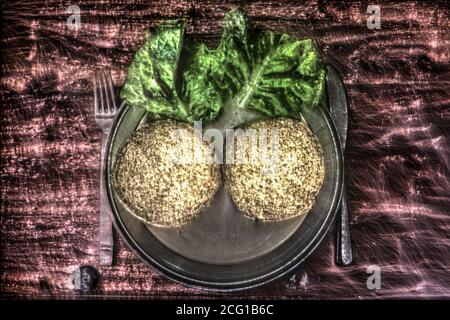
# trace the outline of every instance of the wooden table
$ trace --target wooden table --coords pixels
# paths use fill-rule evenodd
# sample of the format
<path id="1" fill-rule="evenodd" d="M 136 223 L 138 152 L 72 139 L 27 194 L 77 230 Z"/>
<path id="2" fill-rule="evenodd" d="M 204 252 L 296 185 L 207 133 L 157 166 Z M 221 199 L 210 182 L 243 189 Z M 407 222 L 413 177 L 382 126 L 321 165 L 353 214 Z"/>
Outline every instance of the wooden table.
<path id="1" fill-rule="evenodd" d="M 344 269 L 334 265 L 334 234 L 333 230 L 303 266 L 284 279 L 261 288 L 231 295 L 252 298 L 339 298 L 422 297 L 450 297 L 450 275 L 448 271 L 450 259 L 450 148 L 450 98 L 449 9 L 445 2 L 423 1 L 401 3 L 381 1 L 381 29 L 367 29 L 368 16 L 366 2 L 347 3 L 316 1 L 150 1 L 145 4 L 133 4 L 128 0 L 115 5 L 86 0 L 80 3 L 81 28 L 75 32 L 67 27 L 67 1 L 32 1 L 4 3 L 1 31 L 2 57 L 0 136 L 1 241 L 0 282 L 2 297 L 80 297 L 68 284 L 71 271 L 81 265 L 96 265 L 98 254 L 98 211 L 99 133 L 93 118 L 92 78 L 95 70 L 110 68 L 117 89 L 124 83 L 127 68 L 137 48 L 142 44 L 144 32 L 164 19 L 188 17 L 190 33 L 214 45 L 221 31 L 220 23 L 224 13 L 239 3 L 252 19 L 261 25 L 315 39 L 328 63 L 334 64 L 342 74 L 348 93 L 350 105 L 350 127 L 346 159 L 347 179 L 355 264 Z M 222 295 L 193 290 L 167 280 L 141 263 L 120 239 L 116 239 L 116 261 L 113 267 L 97 267 L 102 279 L 92 297 L 168 298 L 183 297 L 218 297 Z M 379 266 L 381 274 L 381 288 L 373 291 L 367 288 L 368 270 L 371 265 Z"/>

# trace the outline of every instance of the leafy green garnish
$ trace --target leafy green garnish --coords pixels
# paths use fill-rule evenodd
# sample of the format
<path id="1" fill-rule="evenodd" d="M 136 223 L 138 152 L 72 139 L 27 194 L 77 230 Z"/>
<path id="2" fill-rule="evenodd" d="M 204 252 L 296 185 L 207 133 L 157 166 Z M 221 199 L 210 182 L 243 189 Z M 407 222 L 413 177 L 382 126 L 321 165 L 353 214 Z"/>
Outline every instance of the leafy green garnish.
<path id="1" fill-rule="evenodd" d="M 210 67 L 211 54 L 204 44 L 199 44 L 184 38 L 186 26 L 183 20 L 165 24 L 159 27 L 153 35 L 149 37 L 136 54 L 128 72 L 127 80 L 121 92 L 121 96 L 131 107 L 142 107 L 157 117 L 168 117 L 190 122 L 201 119 L 206 120 L 214 119 L 218 114 L 221 108 L 222 100 L 218 92 L 208 78 Z"/>
<path id="2" fill-rule="evenodd" d="M 185 27 L 183 23 L 176 24 L 175 22 L 170 25 L 166 25 L 160 26 L 153 36 L 150 36 L 145 43 L 137 52 L 129 68 L 128 73 L 127 80 L 121 92 L 121 96 L 131 107 L 142 107 L 155 114 L 159 114 L 171 117 L 184 112 L 183 108 L 174 108 L 175 92 L 174 79 L 173 75 L 178 62 Z"/>
<path id="3" fill-rule="evenodd" d="M 182 21 L 171 22 L 160 26 L 138 51 L 129 69 L 127 80 L 120 96 L 132 107 L 143 107 L 157 117 L 168 117 L 190 122 L 201 120 L 209 122 L 215 120 L 224 108 L 248 110 L 254 110 L 266 117 L 285 116 L 300 118 L 302 108 L 316 106 L 324 90 L 325 69 L 311 39 L 300 40 L 287 34 L 278 34 L 271 31 L 258 29 L 248 22 L 243 12 L 239 10 L 234 10 L 226 14 L 223 33 L 220 43 L 216 49 L 209 49 L 205 44 L 196 42 L 186 37 L 186 23 Z"/>
<path id="4" fill-rule="evenodd" d="M 226 17 L 223 37 L 216 52 L 224 62 L 223 66 L 215 70 L 215 74 L 224 97 L 228 98 L 228 104 L 236 108 L 248 108 L 256 110 L 268 117 L 281 116 L 289 116 L 299 118 L 302 107 L 314 106 L 318 103 L 323 91 L 325 77 L 326 73 L 311 39 L 299 40 L 287 34 L 277 34 L 271 31 L 254 28 L 248 23 L 244 14 L 240 11 L 231 11 Z"/>

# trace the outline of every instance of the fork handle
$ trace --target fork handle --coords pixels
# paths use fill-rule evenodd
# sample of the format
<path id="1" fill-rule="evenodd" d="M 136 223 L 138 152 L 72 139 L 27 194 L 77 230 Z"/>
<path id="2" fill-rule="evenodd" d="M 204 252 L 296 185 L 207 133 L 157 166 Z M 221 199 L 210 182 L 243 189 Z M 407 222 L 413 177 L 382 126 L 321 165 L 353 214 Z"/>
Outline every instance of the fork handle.
<path id="1" fill-rule="evenodd" d="M 337 245 L 336 248 L 337 252 L 336 256 L 337 264 L 343 266 L 347 266 L 351 264 L 353 259 L 351 242 L 349 220 L 347 202 L 347 196 L 345 178 L 343 184 L 343 189 L 341 201 L 341 205 L 339 210 L 338 219 Z"/>
<path id="2" fill-rule="evenodd" d="M 107 194 L 106 189 L 106 185 L 104 177 L 105 168 L 106 160 L 106 149 L 109 132 L 109 129 L 103 129 L 101 137 L 101 153 L 100 176 L 100 243 L 99 260 L 100 265 L 108 266 L 112 265 L 113 257 L 113 246 L 112 223 L 111 219 L 110 212 L 111 211 Z"/>

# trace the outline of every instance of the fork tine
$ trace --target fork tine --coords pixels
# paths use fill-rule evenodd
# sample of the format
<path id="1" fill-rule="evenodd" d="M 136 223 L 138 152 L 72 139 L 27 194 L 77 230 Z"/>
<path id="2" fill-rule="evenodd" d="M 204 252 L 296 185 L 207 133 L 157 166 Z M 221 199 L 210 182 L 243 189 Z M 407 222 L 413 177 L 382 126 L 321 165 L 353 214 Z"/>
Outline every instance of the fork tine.
<path id="1" fill-rule="evenodd" d="M 95 115 L 102 117 L 110 117 L 115 115 L 117 107 L 115 99 L 115 91 L 112 79 L 111 73 L 103 71 L 98 71 L 94 73 L 94 97 Z"/>
<path id="2" fill-rule="evenodd" d="M 94 106 L 95 110 L 94 110 L 96 114 L 99 113 L 101 113 L 101 109 L 99 98 L 99 88 L 98 77 L 97 72 L 94 72 Z"/>
<path id="3" fill-rule="evenodd" d="M 115 98 L 115 92 L 111 74 L 111 72 L 108 72 L 107 75 L 107 82 L 108 86 L 107 86 L 110 98 L 111 106 L 112 109 L 111 112 L 115 112 L 117 108 Z"/>
<path id="4" fill-rule="evenodd" d="M 110 114 L 111 112 L 111 105 L 109 96 L 108 91 L 108 84 L 107 84 L 105 72 L 102 71 L 101 73 L 102 89 L 102 98 L 103 109 L 105 114 Z"/>

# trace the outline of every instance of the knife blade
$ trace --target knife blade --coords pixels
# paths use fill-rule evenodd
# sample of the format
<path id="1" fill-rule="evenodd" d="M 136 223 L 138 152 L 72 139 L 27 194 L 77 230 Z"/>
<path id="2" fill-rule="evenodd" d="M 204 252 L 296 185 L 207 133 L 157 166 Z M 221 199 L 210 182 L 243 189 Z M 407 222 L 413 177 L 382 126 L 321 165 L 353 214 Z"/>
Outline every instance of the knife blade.
<path id="1" fill-rule="evenodd" d="M 333 66 L 329 65 L 327 67 L 328 70 L 326 83 L 328 96 L 328 105 L 330 112 L 332 118 L 338 133 L 343 153 L 345 150 L 348 127 L 348 106 L 346 94 L 343 82 L 337 70 Z M 336 242 L 336 264 L 345 266 L 350 265 L 353 259 L 348 211 L 345 175 L 344 173 L 343 188 L 340 207 L 338 213 L 337 241 Z"/>

